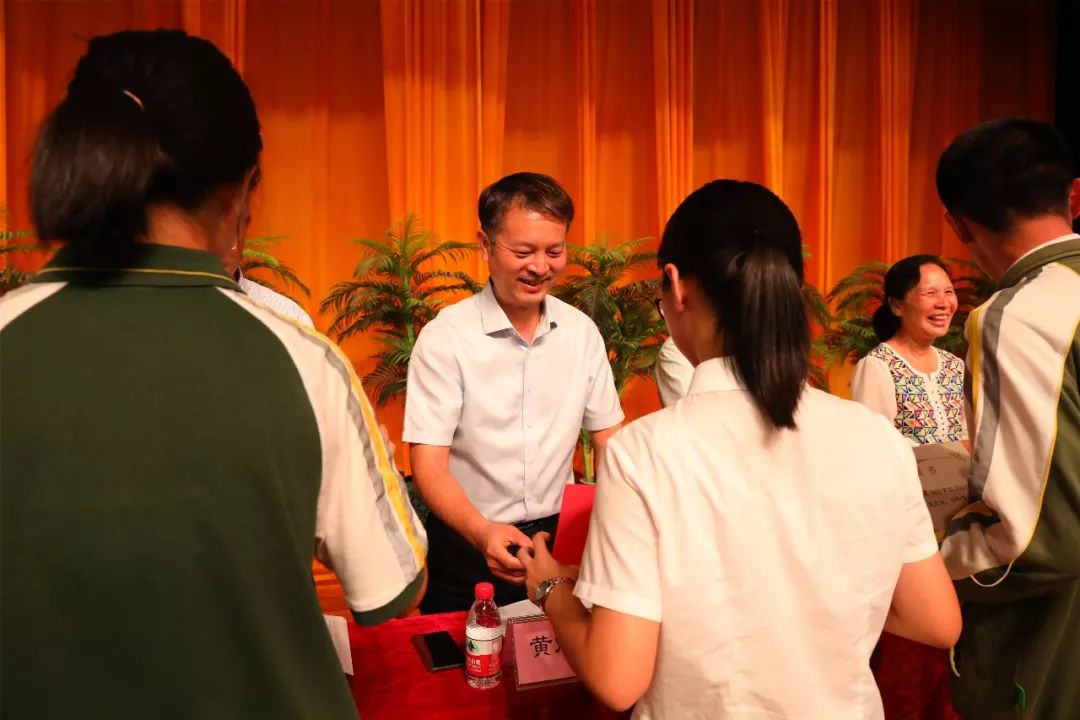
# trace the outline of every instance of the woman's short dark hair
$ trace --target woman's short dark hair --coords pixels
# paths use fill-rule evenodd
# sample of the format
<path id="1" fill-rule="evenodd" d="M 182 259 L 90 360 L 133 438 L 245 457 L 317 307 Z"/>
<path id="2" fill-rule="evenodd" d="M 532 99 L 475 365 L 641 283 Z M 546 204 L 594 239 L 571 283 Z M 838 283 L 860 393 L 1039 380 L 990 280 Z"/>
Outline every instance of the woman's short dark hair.
<path id="1" fill-rule="evenodd" d="M 247 87 L 228 59 L 212 43 L 177 30 L 124 31 L 91 39 L 68 86 L 66 96 L 47 118 L 38 136 L 33 157 L 30 190 L 32 216 L 39 238 L 68 242 L 84 262 L 101 265 L 123 260 L 146 231 L 147 206 L 157 203 L 175 204 L 189 211 L 202 206 L 216 187 L 241 181 L 257 165 L 262 146 L 257 110 Z"/>
<path id="2" fill-rule="evenodd" d="M 506 214 L 511 208 L 517 206 L 564 223 L 568 231 L 574 216 L 573 200 L 557 181 L 543 173 L 519 172 L 504 177 L 484 189 L 478 200 L 478 217 L 482 229 L 492 243 L 499 231 Z"/>
<path id="3" fill-rule="evenodd" d="M 939 257 L 924 254 L 907 257 L 894 263 L 885 274 L 882 305 L 876 310 L 872 317 L 873 329 L 880 342 L 885 342 L 894 336 L 900 329 L 900 318 L 893 313 L 890 306 L 890 300 L 902 301 L 912 289 L 918 285 L 921 279 L 921 271 L 923 266 L 930 264 L 938 266 L 948 275 L 949 270 Z"/>
<path id="4" fill-rule="evenodd" d="M 758 408 L 775 428 L 795 428 L 794 416 L 809 372 L 810 333 L 802 289 L 804 271 L 800 230 L 796 219 L 787 206 L 773 192 L 755 183 L 718 179 L 696 190 L 679 205 L 665 227 L 657 258 L 661 268 L 670 263 L 677 267 L 681 277 L 694 277 L 711 302 L 724 335 L 724 354 L 732 358 L 736 369 Z"/>

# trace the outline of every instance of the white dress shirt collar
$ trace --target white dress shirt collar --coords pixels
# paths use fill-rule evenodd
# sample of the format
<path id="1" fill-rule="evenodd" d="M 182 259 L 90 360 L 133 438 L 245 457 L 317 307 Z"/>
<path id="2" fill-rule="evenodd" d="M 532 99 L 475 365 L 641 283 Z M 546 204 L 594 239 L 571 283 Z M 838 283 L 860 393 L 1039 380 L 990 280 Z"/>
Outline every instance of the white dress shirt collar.
<path id="1" fill-rule="evenodd" d="M 725 356 L 710 359 L 700 363 L 695 369 L 687 395 L 692 394 L 720 391 L 743 390 L 745 387 L 739 376 L 732 358 Z"/>
<path id="2" fill-rule="evenodd" d="M 485 334 L 492 335 L 509 330 L 517 332 L 505 311 L 499 303 L 495 295 L 492 281 L 489 279 L 476 297 L 479 310 L 482 329 Z M 541 304 L 541 317 L 534 340 L 549 332 L 558 326 L 557 320 L 551 316 L 549 309 L 556 304 L 549 303 L 545 300 Z"/>

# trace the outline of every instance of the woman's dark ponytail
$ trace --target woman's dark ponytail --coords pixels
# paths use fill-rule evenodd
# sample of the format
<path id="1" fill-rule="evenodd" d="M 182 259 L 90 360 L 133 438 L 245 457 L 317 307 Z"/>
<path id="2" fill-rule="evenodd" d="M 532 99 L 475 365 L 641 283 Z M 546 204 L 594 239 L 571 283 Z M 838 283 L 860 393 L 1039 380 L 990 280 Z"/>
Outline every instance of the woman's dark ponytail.
<path id="1" fill-rule="evenodd" d="M 674 212 L 665 229 L 658 255 L 659 265 L 675 264 L 681 276 L 695 279 L 713 305 L 724 340 L 724 355 L 729 357 L 756 405 L 774 428 L 795 428 L 795 413 L 804 390 L 809 368 L 810 329 L 802 292 L 803 270 L 801 235 L 793 214 L 775 194 L 758 184 L 730 180 L 716 180 L 693 192 Z"/>
<path id="2" fill-rule="evenodd" d="M 732 359 L 748 391 L 761 411 L 779 428 L 795 428 L 794 416 L 809 370 L 809 330 L 800 280 L 786 255 L 775 249 L 760 246 L 734 258 L 726 282 L 718 284 L 717 307 L 727 309 L 720 318 L 725 336 L 725 352 Z"/>
<path id="3" fill-rule="evenodd" d="M 39 133 L 32 162 L 30 196 L 32 217 L 39 238 L 45 242 L 56 240 L 69 244 L 80 264 L 107 267 L 125 263 L 147 231 L 147 209 L 154 204 L 177 206 L 189 212 L 202 206 L 218 186 L 241 183 L 258 164 L 262 143 L 256 108 L 248 88 L 227 57 L 210 42 L 178 30 L 123 31 L 91 39 L 86 54 L 80 59 L 62 102 L 53 110 Z"/>
<path id="4" fill-rule="evenodd" d="M 880 307 L 872 314 L 872 323 L 873 329 L 879 341 L 884 342 L 893 337 L 899 329 L 900 325 L 900 320 L 892 311 L 889 304 L 889 298 L 885 298 Z"/>
<path id="5" fill-rule="evenodd" d="M 30 186 L 32 217 L 40 239 L 62 239 L 72 247 L 80 261 L 92 265 L 105 266 L 124 261 L 131 254 L 136 238 L 146 233 L 146 201 L 154 175 L 166 161 L 145 111 L 123 92 L 110 89 L 91 97 L 72 88 L 68 96 L 48 117 L 37 139 L 32 166 Z"/>

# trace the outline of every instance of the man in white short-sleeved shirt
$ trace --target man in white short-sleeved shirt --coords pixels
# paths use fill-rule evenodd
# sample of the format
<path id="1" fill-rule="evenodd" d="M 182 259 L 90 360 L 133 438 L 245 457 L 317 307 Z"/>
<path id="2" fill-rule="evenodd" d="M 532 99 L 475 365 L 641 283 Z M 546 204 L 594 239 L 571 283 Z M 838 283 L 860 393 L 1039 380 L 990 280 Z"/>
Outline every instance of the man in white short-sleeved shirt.
<path id="1" fill-rule="evenodd" d="M 523 565 L 506 548 L 532 545 L 530 538 L 538 530 L 554 531 L 564 486 L 573 481 L 571 462 L 581 428 L 589 431 L 599 454 L 623 418 L 603 340 L 596 326 L 585 314 L 546 294 L 566 264 L 566 236 L 574 214 L 572 200 L 552 178 L 534 173 L 516 173 L 491 184 L 480 196 L 478 240 L 482 257 L 488 262 L 490 278 L 480 293 L 442 310 L 420 333 L 410 360 L 403 439 L 411 444 L 410 455 L 416 486 L 429 508 L 429 588 L 421 609 L 428 613 L 468 609 L 476 582 L 494 582 L 499 605 L 525 599 Z"/>

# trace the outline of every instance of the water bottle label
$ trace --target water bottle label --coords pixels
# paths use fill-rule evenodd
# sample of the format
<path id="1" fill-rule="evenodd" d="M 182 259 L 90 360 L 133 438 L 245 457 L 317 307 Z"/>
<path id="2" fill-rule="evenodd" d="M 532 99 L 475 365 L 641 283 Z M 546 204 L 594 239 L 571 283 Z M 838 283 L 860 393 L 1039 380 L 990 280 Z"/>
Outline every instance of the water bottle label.
<path id="1" fill-rule="evenodd" d="M 475 677 L 489 677 L 497 675 L 501 669 L 501 654 L 503 638 L 499 636 L 491 640 L 481 640 L 466 637 L 466 673 Z"/>

